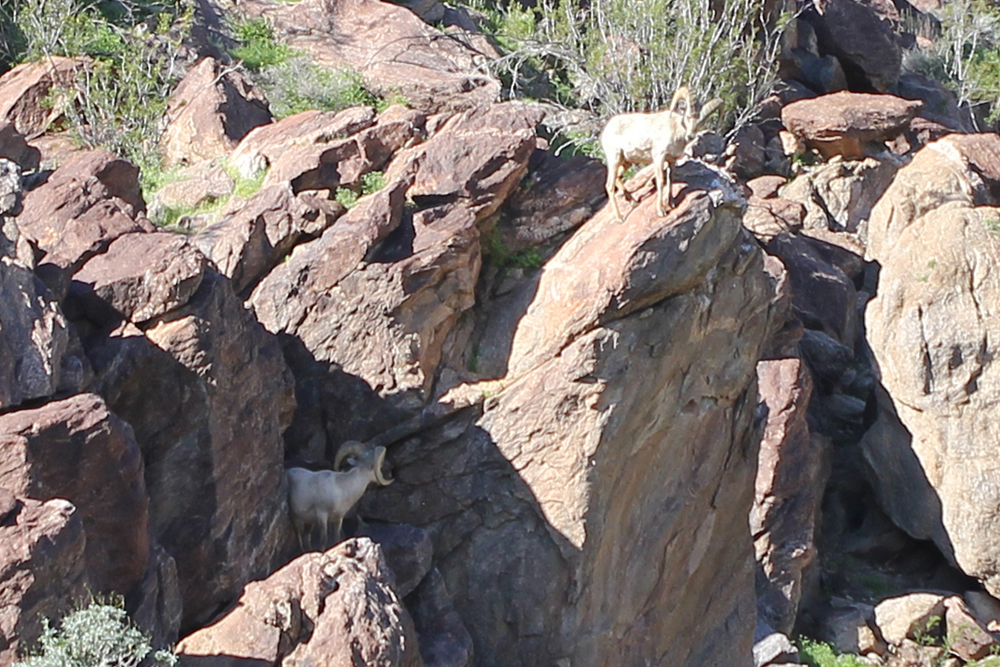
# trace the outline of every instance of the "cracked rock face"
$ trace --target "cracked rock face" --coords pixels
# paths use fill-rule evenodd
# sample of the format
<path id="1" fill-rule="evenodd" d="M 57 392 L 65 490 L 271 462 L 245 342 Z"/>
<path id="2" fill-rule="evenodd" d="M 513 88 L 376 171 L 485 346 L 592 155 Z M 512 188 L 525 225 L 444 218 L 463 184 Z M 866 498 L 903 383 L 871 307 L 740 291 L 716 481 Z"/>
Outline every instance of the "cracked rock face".
<path id="1" fill-rule="evenodd" d="M 500 665 L 574 664 L 749 665 L 754 609 L 752 554 L 745 513 L 752 501 L 757 452 L 755 363 L 777 318 L 771 309 L 774 289 L 763 268 L 763 255 L 738 223 L 744 202 L 711 172 L 694 164 L 678 171 L 685 187 L 668 217 L 656 216 L 650 169 L 629 186 L 644 199 L 620 224 L 605 210 L 593 217 L 548 261 L 530 300 L 517 302 L 524 315 L 503 320 L 514 326 L 506 374 L 480 405 L 463 410 L 392 448 L 396 483 L 361 500 L 364 516 L 425 527 L 434 539 L 435 562 L 474 641 L 476 658 Z M 697 615 L 670 611 L 698 608 Z"/>
<path id="2" fill-rule="evenodd" d="M 995 414 L 1000 396 L 1000 367 L 996 364 L 1000 325 L 1000 211 L 995 193 L 1000 182 L 1000 139 L 995 135 L 952 135 L 922 149 L 900 173 L 875 208 L 870 221 L 869 255 L 882 265 L 878 296 L 870 302 L 866 314 L 868 336 L 880 379 L 878 420 L 863 439 L 864 452 L 874 471 L 880 501 L 896 523 L 916 538 L 930 539 L 967 574 L 981 579 L 991 594 L 1000 594 L 1000 472 L 996 451 L 1000 438 Z"/>

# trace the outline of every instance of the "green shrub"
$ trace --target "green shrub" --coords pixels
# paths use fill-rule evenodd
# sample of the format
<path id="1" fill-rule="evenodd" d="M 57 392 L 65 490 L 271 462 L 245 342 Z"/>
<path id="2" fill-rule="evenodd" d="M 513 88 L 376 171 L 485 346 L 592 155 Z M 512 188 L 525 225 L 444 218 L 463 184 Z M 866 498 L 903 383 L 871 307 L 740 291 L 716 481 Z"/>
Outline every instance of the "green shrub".
<path id="1" fill-rule="evenodd" d="M 276 38 L 272 25 L 264 18 L 254 18 L 236 22 L 232 30 L 234 39 L 239 43 L 230 50 L 230 54 L 235 60 L 242 61 L 243 65 L 252 72 L 257 72 L 265 68 L 280 65 L 289 60 L 294 53 L 293 49 Z"/>
<path id="2" fill-rule="evenodd" d="M 184 0 L 170 0 L 165 2 L 109 0 L 11 0 L 2 4 L 3 33 L 12 36 L 5 57 L 11 61 L 30 61 L 52 55 L 89 58 L 89 65 L 82 69 L 75 84 L 64 90 L 54 91 L 48 100 L 50 104 L 62 103 L 74 136 L 86 147 L 104 147 L 135 162 L 145 171 L 155 168 L 158 162 L 157 146 L 167 99 L 178 78 L 174 65 L 176 55 L 193 19 L 193 7 Z"/>
<path id="3" fill-rule="evenodd" d="M 383 172 L 379 171 L 372 171 L 363 175 L 359 185 L 353 188 L 342 187 L 338 187 L 334 196 L 337 201 L 347 208 L 353 207 L 361 196 L 369 195 L 383 188 L 386 184 L 386 180 Z"/>
<path id="4" fill-rule="evenodd" d="M 296 54 L 284 62 L 264 68 L 253 76 L 254 80 L 266 93 L 273 113 L 278 119 L 311 109 L 326 111 L 336 111 L 353 106 L 370 105 L 380 110 L 386 103 L 363 87 L 360 75 L 355 72 L 345 70 L 339 71 L 316 65 L 303 55 Z"/>
<path id="5" fill-rule="evenodd" d="M 147 664 L 153 667 L 175 665 L 177 656 L 166 650 L 153 651 L 150 637 L 133 625 L 120 605 L 94 602 L 65 616 L 58 627 L 53 628 L 46 622 L 37 651 L 14 666 L 16 667 L 134 667 L 148 659 Z"/>
<path id="6" fill-rule="evenodd" d="M 800 637 L 797 641 L 799 648 L 799 658 L 812 667 L 870 667 L 869 663 L 858 656 L 849 654 L 840 654 L 829 644 L 804 637 Z"/>

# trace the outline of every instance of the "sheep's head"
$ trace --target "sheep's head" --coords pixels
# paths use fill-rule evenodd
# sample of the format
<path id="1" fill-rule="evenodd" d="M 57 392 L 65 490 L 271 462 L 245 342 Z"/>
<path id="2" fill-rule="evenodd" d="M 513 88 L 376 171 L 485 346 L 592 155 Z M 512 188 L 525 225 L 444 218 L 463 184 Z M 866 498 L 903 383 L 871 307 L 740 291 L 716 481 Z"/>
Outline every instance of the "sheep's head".
<path id="1" fill-rule="evenodd" d="M 383 446 L 369 447 L 358 441 L 348 441 L 341 446 L 334 459 L 334 470 L 340 470 L 345 461 L 350 463 L 352 467 L 362 467 L 370 469 L 379 485 L 386 486 L 392 483 L 394 479 L 383 474 L 382 469 L 387 449 Z"/>

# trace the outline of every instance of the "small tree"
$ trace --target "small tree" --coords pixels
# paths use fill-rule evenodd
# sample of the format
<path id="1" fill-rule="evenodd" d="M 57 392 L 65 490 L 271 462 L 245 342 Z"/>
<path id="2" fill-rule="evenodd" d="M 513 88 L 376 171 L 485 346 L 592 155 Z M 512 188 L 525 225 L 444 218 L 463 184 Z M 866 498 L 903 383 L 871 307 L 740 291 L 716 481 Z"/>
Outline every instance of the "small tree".
<path id="1" fill-rule="evenodd" d="M 176 656 L 167 650 L 153 651 L 150 636 L 134 626 L 128 618 L 126 612 L 119 605 L 94 602 L 88 606 L 72 612 L 63 618 L 58 627 L 51 627 L 46 620 L 37 651 L 21 662 L 15 663 L 14 667 L 136 667 L 149 657 L 153 667 L 168 667 L 176 664 Z"/>

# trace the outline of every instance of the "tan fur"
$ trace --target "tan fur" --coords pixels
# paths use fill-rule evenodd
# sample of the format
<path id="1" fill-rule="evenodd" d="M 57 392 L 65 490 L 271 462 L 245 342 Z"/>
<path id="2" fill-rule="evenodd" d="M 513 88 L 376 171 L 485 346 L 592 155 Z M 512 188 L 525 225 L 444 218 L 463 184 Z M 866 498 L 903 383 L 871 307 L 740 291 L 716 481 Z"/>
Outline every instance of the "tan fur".
<path id="1" fill-rule="evenodd" d="M 700 114 L 695 111 L 689 90 L 683 86 L 675 92 L 669 109 L 657 112 L 619 114 L 611 118 L 600 135 L 600 141 L 606 158 L 608 170 L 606 189 L 616 220 L 622 220 L 616 197 L 619 188 L 625 193 L 621 177 L 629 165 L 654 164 L 657 192 L 657 211 L 660 216 L 666 215 L 666 206 L 671 205 L 671 172 L 673 164 L 684 155 L 686 146 L 693 138 L 700 123 L 723 103 L 717 97 L 704 106 Z M 685 101 L 684 112 L 677 111 L 680 101 Z"/>

